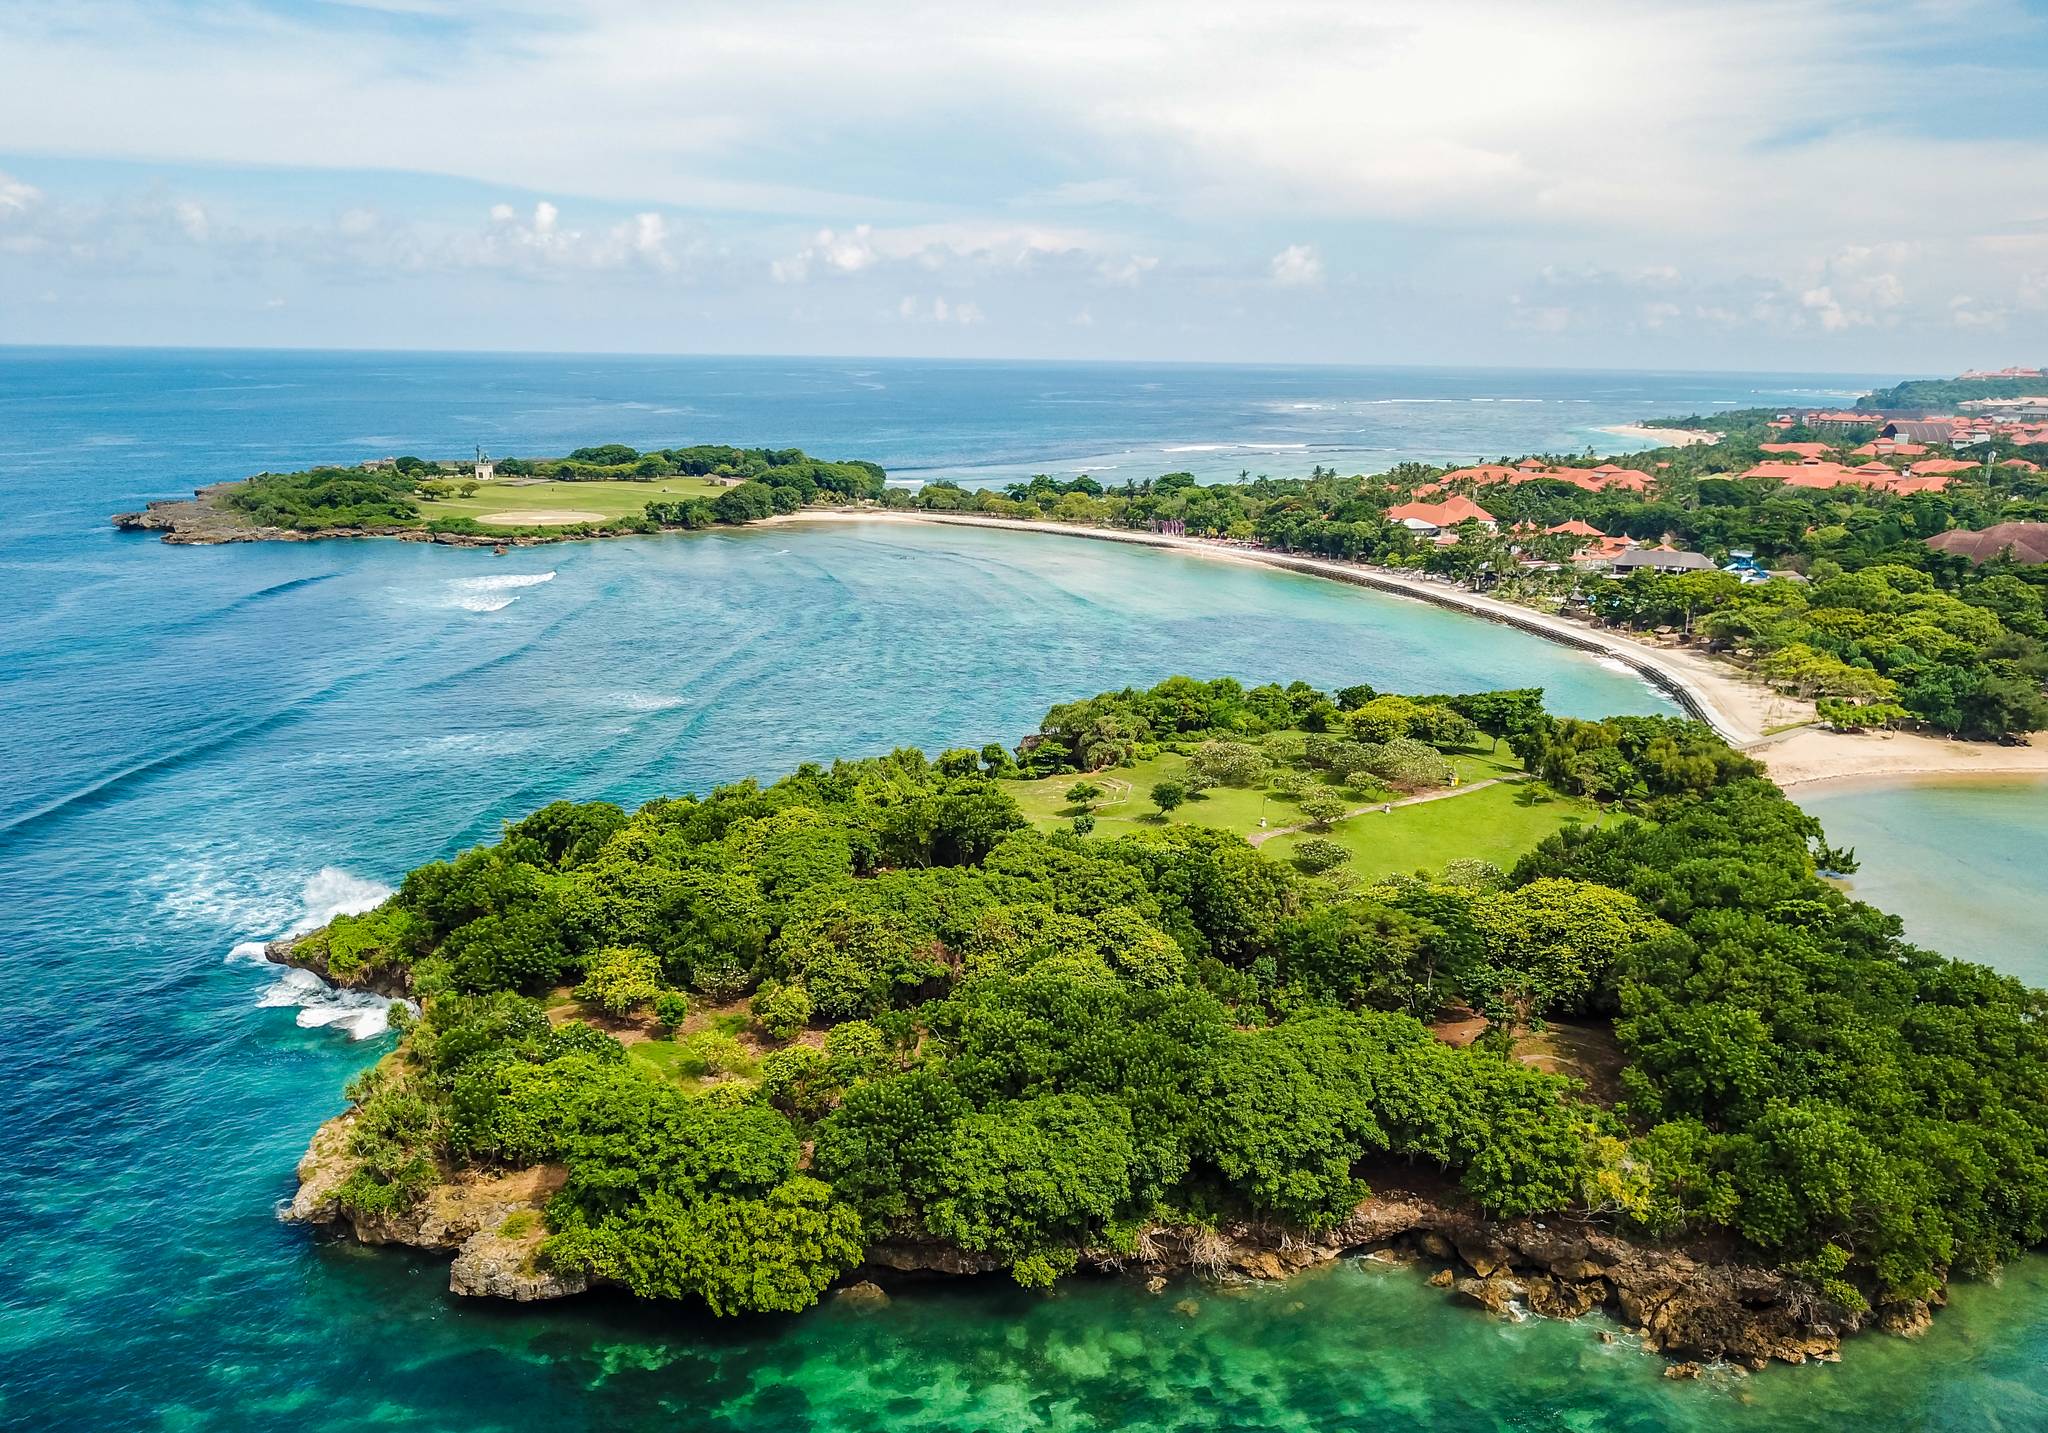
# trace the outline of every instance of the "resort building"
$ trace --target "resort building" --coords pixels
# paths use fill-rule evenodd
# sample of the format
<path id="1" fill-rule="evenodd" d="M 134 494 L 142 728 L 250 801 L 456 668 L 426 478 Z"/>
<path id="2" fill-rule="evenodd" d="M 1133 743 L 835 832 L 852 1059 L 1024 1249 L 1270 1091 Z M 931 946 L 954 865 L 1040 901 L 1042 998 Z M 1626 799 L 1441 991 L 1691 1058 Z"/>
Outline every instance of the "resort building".
<path id="1" fill-rule="evenodd" d="M 1473 522 L 1491 531 L 1497 527 L 1496 518 L 1470 499 L 1461 495 L 1454 495 L 1438 503 L 1412 502 L 1392 506 L 1385 514 L 1387 521 L 1397 523 L 1420 536 L 1434 537 L 1463 523 Z"/>
<path id="2" fill-rule="evenodd" d="M 1926 539 L 1925 543 L 1930 549 L 1957 554 L 1979 564 L 2005 555 L 2022 564 L 2032 566 L 2048 563 L 2048 523 L 2030 522 L 2001 523 L 1978 531 L 1952 530 Z"/>

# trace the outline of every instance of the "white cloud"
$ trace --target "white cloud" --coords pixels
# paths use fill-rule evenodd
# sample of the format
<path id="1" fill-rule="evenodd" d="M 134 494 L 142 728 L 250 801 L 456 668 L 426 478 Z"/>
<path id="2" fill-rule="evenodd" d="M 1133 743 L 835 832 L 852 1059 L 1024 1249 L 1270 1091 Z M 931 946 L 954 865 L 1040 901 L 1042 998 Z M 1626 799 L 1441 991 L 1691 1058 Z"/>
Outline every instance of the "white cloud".
<path id="1" fill-rule="evenodd" d="M 1283 287 L 1319 287 L 1324 281 L 1324 264 L 1314 245 L 1292 244 L 1273 256 L 1269 265 L 1272 282 Z"/>
<path id="2" fill-rule="evenodd" d="M 27 183 L 19 181 L 4 172 L 0 172 L 0 217 L 13 213 L 22 213 L 41 202 L 42 192 Z"/>
<path id="3" fill-rule="evenodd" d="M 900 300 L 896 311 L 899 318 L 912 323 L 951 324 L 966 327 L 984 322 L 985 315 L 979 306 L 971 301 L 950 303 L 942 296 L 925 300 L 913 295 L 906 295 Z"/>
<path id="4" fill-rule="evenodd" d="M 1119 286 L 1135 287 L 1143 277 L 1158 266 L 1159 260 L 1157 256 L 1130 254 L 1102 260 L 1097 266 L 1097 271 L 1106 283 Z"/>

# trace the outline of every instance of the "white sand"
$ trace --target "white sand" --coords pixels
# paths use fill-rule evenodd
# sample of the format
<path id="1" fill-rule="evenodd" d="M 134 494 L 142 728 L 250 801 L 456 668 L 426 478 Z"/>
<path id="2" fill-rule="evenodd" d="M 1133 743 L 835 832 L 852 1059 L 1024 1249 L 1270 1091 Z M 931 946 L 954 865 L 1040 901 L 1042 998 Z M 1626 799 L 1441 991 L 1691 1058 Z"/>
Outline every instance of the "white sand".
<path id="1" fill-rule="evenodd" d="M 1812 704 L 1774 691 L 1730 663 L 1695 650 L 1655 645 L 1621 632 L 1539 612 L 1410 573 L 1220 543 L 1212 540 L 965 514 L 906 513 L 865 510 L 811 510 L 765 520 L 770 523 L 822 521 L 903 522 L 1000 528 L 1165 548 L 1213 559 L 1251 563 L 1303 572 L 1414 597 L 1519 627 L 1551 640 L 1607 656 L 1626 665 L 1681 701 L 1732 745 L 1749 751 L 1782 787 L 1839 780 L 2048 774 L 2048 747 L 1993 745 L 1904 733 L 1845 734 L 1803 724 L 1815 720 Z"/>
<path id="2" fill-rule="evenodd" d="M 510 526 L 546 526 L 604 522 L 605 518 L 600 514 L 575 510 L 553 509 L 535 509 L 531 510 L 503 512 L 480 516 L 475 519 L 479 524 Z"/>
<path id="3" fill-rule="evenodd" d="M 1674 446 L 1711 445 L 1719 442 L 1722 435 L 1711 431 L 1659 428 L 1636 425 L 1614 425 L 1601 427 L 1597 431 L 1635 440 L 1653 443 L 1659 446 Z"/>

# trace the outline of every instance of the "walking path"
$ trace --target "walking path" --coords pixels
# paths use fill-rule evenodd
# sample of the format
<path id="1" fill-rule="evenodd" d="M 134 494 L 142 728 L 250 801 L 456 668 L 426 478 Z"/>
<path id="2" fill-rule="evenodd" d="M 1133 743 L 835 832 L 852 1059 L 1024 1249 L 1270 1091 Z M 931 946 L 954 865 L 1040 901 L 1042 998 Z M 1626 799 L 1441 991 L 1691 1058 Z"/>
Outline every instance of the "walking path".
<path id="1" fill-rule="evenodd" d="M 1422 794 L 1390 802 L 1374 802 L 1346 812 L 1334 819 L 1331 824 L 1373 812 L 1428 803 L 1460 796 L 1502 783 L 1505 778 L 1487 778 L 1470 784 Z M 1264 830 L 1251 834 L 1247 839 L 1252 846 L 1257 847 L 1274 838 L 1312 829 L 1313 823 L 1302 823 L 1293 826 Z"/>
<path id="2" fill-rule="evenodd" d="M 1911 777 L 2048 777 L 2048 745 L 1993 745 L 1912 733 L 1839 733 L 1816 726 L 1813 705 L 1773 691 L 1732 664 L 1696 651 L 1655 645 L 1616 630 L 1598 628 L 1475 593 L 1427 577 L 1345 561 L 1288 554 L 1207 539 L 979 515 L 844 509 L 806 511 L 766 520 L 771 523 L 829 521 L 892 522 L 997 528 L 1169 549 L 1201 557 L 1285 569 L 1360 585 L 1458 610 L 1618 661 L 1645 678 L 1734 746 L 1749 751 L 1782 787 L 1851 779 L 1893 780 Z"/>

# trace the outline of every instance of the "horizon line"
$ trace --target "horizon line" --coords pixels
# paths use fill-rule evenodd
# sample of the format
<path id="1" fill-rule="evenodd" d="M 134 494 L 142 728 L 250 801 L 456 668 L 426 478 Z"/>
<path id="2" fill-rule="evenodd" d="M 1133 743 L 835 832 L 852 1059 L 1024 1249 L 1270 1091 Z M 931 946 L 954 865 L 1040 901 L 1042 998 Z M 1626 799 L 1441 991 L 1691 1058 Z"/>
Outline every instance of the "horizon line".
<path id="1" fill-rule="evenodd" d="M 1319 370 L 1342 371 L 1430 371 L 1575 374 L 1662 374 L 1880 379 L 1896 370 L 1856 372 L 1803 369 L 1453 363 L 1421 363 L 1255 360 L 1050 357 L 686 351 L 391 347 L 302 344 L 114 344 L 0 343 L 0 356 L 40 353 L 280 354 L 531 359 L 585 359 L 767 361 L 934 364 L 968 366 L 1027 365 L 1050 366 Z M 1939 380 L 1956 376 L 1916 371 L 1891 380 L 1895 382 L 1919 378 Z"/>

